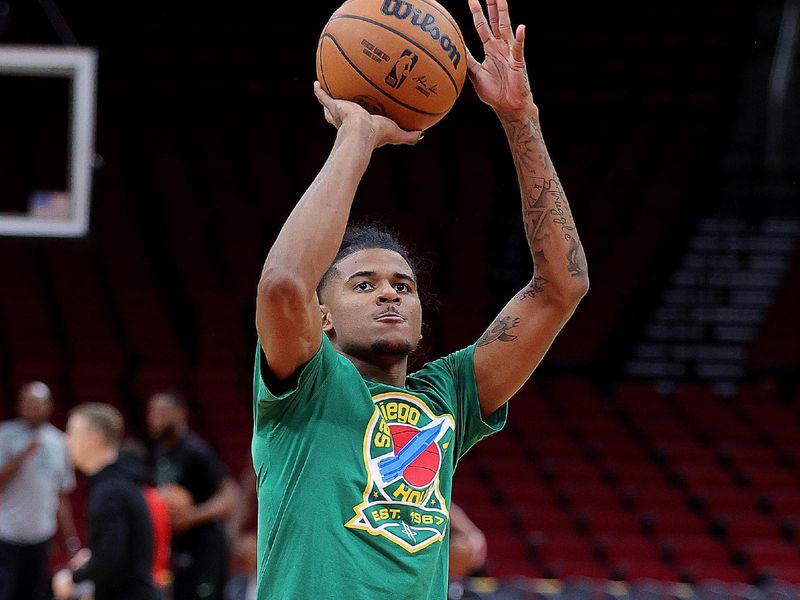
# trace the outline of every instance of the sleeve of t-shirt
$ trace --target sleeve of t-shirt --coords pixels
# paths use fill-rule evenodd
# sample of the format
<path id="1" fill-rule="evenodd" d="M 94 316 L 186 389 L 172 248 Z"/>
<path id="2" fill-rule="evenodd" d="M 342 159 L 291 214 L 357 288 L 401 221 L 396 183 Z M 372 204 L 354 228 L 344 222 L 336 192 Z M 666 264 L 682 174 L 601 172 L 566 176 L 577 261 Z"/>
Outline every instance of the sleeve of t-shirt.
<path id="1" fill-rule="evenodd" d="M 265 377 L 264 371 L 268 368 L 261 346 L 257 343 L 254 372 L 254 399 L 256 416 L 277 417 L 282 410 L 287 410 L 290 405 L 313 395 L 314 391 L 323 386 L 335 369 L 338 363 L 337 353 L 327 336 L 323 335 L 320 348 L 307 364 L 302 367 L 299 373 L 289 387 L 278 392 L 273 392 L 269 386 L 269 376 Z"/>
<path id="2" fill-rule="evenodd" d="M 10 436 L 6 435 L 7 427 L 0 423 L 0 468 L 4 467 L 12 458 L 10 444 Z"/>
<path id="3" fill-rule="evenodd" d="M 506 403 L 490 415 L 482 417 L 474 369 L 474 356 L 475 346 L 474 344 L 428 364 L 424 369 L 429 370 L 435 379 L 450 380 L 452 392 L 451 406 L 456 422 L 456 456 L 460 459 L 481 439 L 501 430 L 506 423 L 508 408 Z"/>
<path id="4" fill-rule="evenodd" d="M 62 443 L 62 450 L 63 464 L 61 472 L 61 477 L 59 489 L 62 494 L 67 494 L 73 492 L 76 486 L 76 482 L 73 468 L 65 443 L 63 434 L 60 434 L 60 439 Z"/>

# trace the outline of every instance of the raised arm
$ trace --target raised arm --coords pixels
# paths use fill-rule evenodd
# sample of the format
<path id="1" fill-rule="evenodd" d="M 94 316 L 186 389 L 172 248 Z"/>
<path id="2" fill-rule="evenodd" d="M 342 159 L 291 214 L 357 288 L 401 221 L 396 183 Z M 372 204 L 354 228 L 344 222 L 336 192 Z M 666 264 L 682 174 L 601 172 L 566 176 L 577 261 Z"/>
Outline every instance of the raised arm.
<path id="1" fill-rule="evenodd" d="M 483 44 L 485 57 L 481 65 L 468 53 L 469 76 L 480 98 L 496 111 L 507 136 L 520 185 L 523 223 L 534 266 L 530 283 L 511 299 L 480 339 L 475 354 L 475 369 L 482 413 L 487 416 L 505 403 L 528 379 L 588 289 L 588 280 L 586 260 L 567 199 L 542 137 L 538 109 L 532 98 L 524 57 L 525 26 L 512 29 L 507 0 L 487 0 L 488 21 L 478 0 L 469 0 L 475 26 Z"/>
<path id="2" fill-rule="evenodd" d="M 342 240 L 357 187 L 368 165 L 373 149 L 386 144 L 414 144 L 420 139 L 420 132 L 404 132 L 388 119 L 371 115 L 355 103 L 331 99 L 315 82 L 315 93 L 324 110 L 326 120 L 339 130 L 330 155 L 319 174 L 292 211 L 267 256 L 258 287 L 256 322 L 259 338 L 273 377 L 279 380 L 288 379 L 315 354 L 321 344 L 322 324 L 316 287 L 333 260 Z"/>
<path id="3" fill-rule="evenodd" d="M 176 509 L 172 516 L 172 527 L 174 532 L 181 533 L 205 523 L 227 519 L 234 511 L 241 500 L 241 492 L 235 481 L 227 476 L 221 483 L 215 493 L 207 500 L 201 504 Z"/>
<path id="4" fill-rule="evenodd" d="M 21 452 L 5 461 L 0 458 L 0 490 L 1 492 L 17 474 L 27 461 L 37 452 L 40 447 L 40 443 L 35 439 Z"/>

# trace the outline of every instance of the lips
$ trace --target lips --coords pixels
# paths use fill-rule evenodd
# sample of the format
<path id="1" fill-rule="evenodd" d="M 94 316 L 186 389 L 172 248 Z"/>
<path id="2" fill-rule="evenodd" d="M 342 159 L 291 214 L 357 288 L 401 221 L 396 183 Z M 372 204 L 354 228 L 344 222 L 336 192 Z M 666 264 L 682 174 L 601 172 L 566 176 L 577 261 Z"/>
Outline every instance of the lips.
<path id="1" fill-rule="evenodd" d="M 375 317 L 376 322 L 377 321 L 389 323 L 402 323 L 406 321 L 406 318 L 398 312 L 394 311 L 386 311 Z"/>

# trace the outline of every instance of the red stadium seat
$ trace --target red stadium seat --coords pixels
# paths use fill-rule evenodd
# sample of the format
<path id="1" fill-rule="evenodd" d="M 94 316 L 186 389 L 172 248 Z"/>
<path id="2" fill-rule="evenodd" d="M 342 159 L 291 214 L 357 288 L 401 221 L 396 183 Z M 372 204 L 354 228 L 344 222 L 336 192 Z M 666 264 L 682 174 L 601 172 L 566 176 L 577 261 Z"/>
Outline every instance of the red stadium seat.
<path id="1" fill-rule="evenodd" d="M 606 567 L 593 560 L 565 559 L 544 562 L 543 567 L 553 576 L 568 582 L 570 580 L 586 578 L 604 580 L 610 578 L 610 570 Z"/>
<path id="2" fill-rule="evenodd" d="M 518 536 L 509 532 L 492 530 L 485 531 L 487 546 L 487 552 L 488 556 L 495 556 L 518 561 L 525 561 L 527 553 L 526 544 L 525 540 Z"/>
<path id="3" fill-rule="evenodd" d="M 775 539 L 757 540 L 745 544 L 741 547 L 746 553 L 751 564 L 755 569 L 764 570 L 777 565 L 792 565 L 800 567 L 800 549 L 794 544 Z"/>
<path id="4" fill-rule="evenodd" d="M 542 506 L 555 506 L 557 498 L 553 489 L 545 484 L 534 481 L 521 481 L 512 479 L 504 482 L 498 483 L 497 486 L 502 492 L 506 502 L 509 506 L 517 508 L 524 508 Z"/>
<path id="5" fill-rule="evenodd" d="M 544 506 L 540 505 L 523 508 L 518 508 L 514 510 L 515 518 L 519 520 L 523 533 L 528 536 L 540 533 L 559 534 L 567 534 L 575 531 L 575 522 L 567 512 L 555 506 Z"/>
<path id="6" fill-rule="evenodd" d="M 685 566 L 691 566 L 697 564 L 727 564 L 729 554 L 727 549 L 700 531 L 692 535 L 673 536 L 664 540 L 665 547 L 671 550 L 676 565 Z"/>
<path id="7" fill-rule="evenodd" d="M 694 563 L 688 566 L 684 566 L 682 569 L 689 572 L 694 582 L 699 583 L 714 581 L 718 581 L 728 583 L 746 583 L 749 579 L 749 575 L 744 571 L 731 565 L 706 563 L 702 564 Z"/>
<path id="8" fill-rule="evenodd" d="M 759 575 L 772 579 L 794 585 L 800 585 L 800 565 L 796 563 L 788 563 L 770 564 L 758 570 Z"/>
<path id="9" fill-rule="evenodd" d="M 683 508 L 686 503 L 686 497 L 682 492 L 666 483 L 649 483 L 630 487 L 626 490 L 633 497 L 636 507 L 640 510 L 649 510 Z"/>
<path id="10" fill-rule="evenodd" d="M 615 535 L 607 535 L 599 538 L 606 560 L 611 564 L 615 564 L 627 559 L 648 560 L 646 561 L 658 562 L 661 557 L 661 550 L 657 543 L 634 532 L 627 533 L 623 532 Z"/>
<path id="11" fill-rule="evenodd" d="M 764 494 L 771 502 L 774 508 L 775 513 L 782 516 L 791 515 L 800 515 L 800 489 L 774 489 Z"/>
<path id="12" fill-rule="evenodd" d="M 703 501 L 709 514 L 713 516 L 718 516 L 727 513 L 739 511 L 744 512 L 755 512 L 757 508 L 757 497 L 749 490 L 727 486 L 710 486 L 693 490 L 693 495 L 697 498 Z"/>
<path id="13" fill-rule="evenodd" d="M 612 508 L 610 509 L 588 509 L 578 513 L 579 518 L 586 523 L 589 534 L 596 538 L 621 535 L 627 535 L 639 533 L 640 528 L 640 521 L 633 513 L 625 511 L 619 508 Z"/>
<path id="14" fill-rule="evenodd" d="M 594 560 L 594 548 L 588 539 L 573 533 L 560 533 L 548 532 L 546 533 L 535 533 L 530 538 L 534 553 L 542 564 L 551 564 L 559 561 L 578 560 L 588 562 Z"/>
<path id="15" fill-rule="evenodd" d="M 780 531 L 777 522 L 767 517 L 759 515 L 751 511 L 726 513 L 719 517 L 725 525 L 726 536 L 730 544 L 735 547 L 742 547 L 754 541 L 759 540 L 779 539 Z"/>
<path id="16" fill-rule="evenodd" d="M 667 539 L 678 536 L 690 535 L 707 530 L 707 523 L 699 516 L 695 513 L 684 507 L 677 506 L 673 508 L 663 508 L 645 511 L 645 519 L 652 523 L 653 532 L 658 539 Z"/>
<path id="17" fill-rule="evenodd" d="M 510 516 L 500 509 L 492 505 L 486 504 L 481 505 L 471 505 L 469 508 L 468 516 L 485 534 L 494 533 L 504 533 L 509 531 L 511 526 L 510 520 Z"/>
<path id="18" fill-rule="evenodd" d="M 656 560 L 646 560 L 631 556 L 611 563 L 612 570 L 621 574 L 626 581 L 633 582 L 643 580 L 653 580 L 667 582 L 675 582 L 679 580 L 680 576 L 676 570 L 660 561 Z"/>
<path id="19" fill-rule="evenodd" d="M 791 489 L 800 483 L 800 478 L 797 473 L 792 472 L 776 465 L 762 465 L 755 468 L 750 468 L 742 471 L 740 475 L 754 491 L 767 494 L 774 490 L 787 489 Z"/>
<path id="20" fill-rule="evenodd" d="M 541 576 L 538 570 L 530 561 L 524 559 L 517 559 L 499 555 L 495 556 L 489 555 L 485 569 L 491 577 L 506 578 L 523 577 L 534 578 Z"/>
<path id="21" fill-rule="evenodd" d="M 620 502 L 618 494 L 609 486 L 603 483 L 580 483 L 574 481 L 559 487 L 559 492 L 566 500 L 572 509 L 576 512 L 589 509 L 604 508 L 613 508 L 619 506 Z"/>

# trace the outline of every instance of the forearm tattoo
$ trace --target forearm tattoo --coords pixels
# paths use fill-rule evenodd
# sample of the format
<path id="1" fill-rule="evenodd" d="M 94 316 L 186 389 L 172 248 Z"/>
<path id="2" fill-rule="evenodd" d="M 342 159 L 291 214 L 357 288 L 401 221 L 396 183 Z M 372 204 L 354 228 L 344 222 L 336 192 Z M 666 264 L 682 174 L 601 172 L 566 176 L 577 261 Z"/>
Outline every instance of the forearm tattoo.
<path id="1" fill-rule="evenodd" d="M 477 346 L 484 346 L 497 341 L 504 342 L 508 342 L 516 340 L 518 336 L 509 332 L 520 324 L 520 320 L 518 317 L 506 316 L 499 316 L 481 337 L 477 342 Z"/>
<path id="2" fill-rule="evenodd" d="M 536 297 L 540 293 L 544 291 L 544 286 L 550 282 L 542 276 L 536 275 L 532 283 L 527 286 L 524 290 L 522 290 L 518 296 L 519 300 L 531 299 Z"/>
<path id="3" fill-rule="evenodd" d="M 567 273 L 573 277 L 586 277 L 586 263 L 583 249 L 578 237 L 573 217 L 543 139 L 538 119 L 532 117 L 528 119 L 510 119 L 502 121 L 509 140 L 522 192 L 522 210 L 526 235 L 537 273 L 532 284 L 520 294 L 519 299 L 534 298 L 550 281 L 540 271 L 545 270 L 550 279 L 558 274 L 549 263 L 548 259 L 556 252 L 563 253 Z M 564 241 L 559 244 L 558 238 Z"/>

